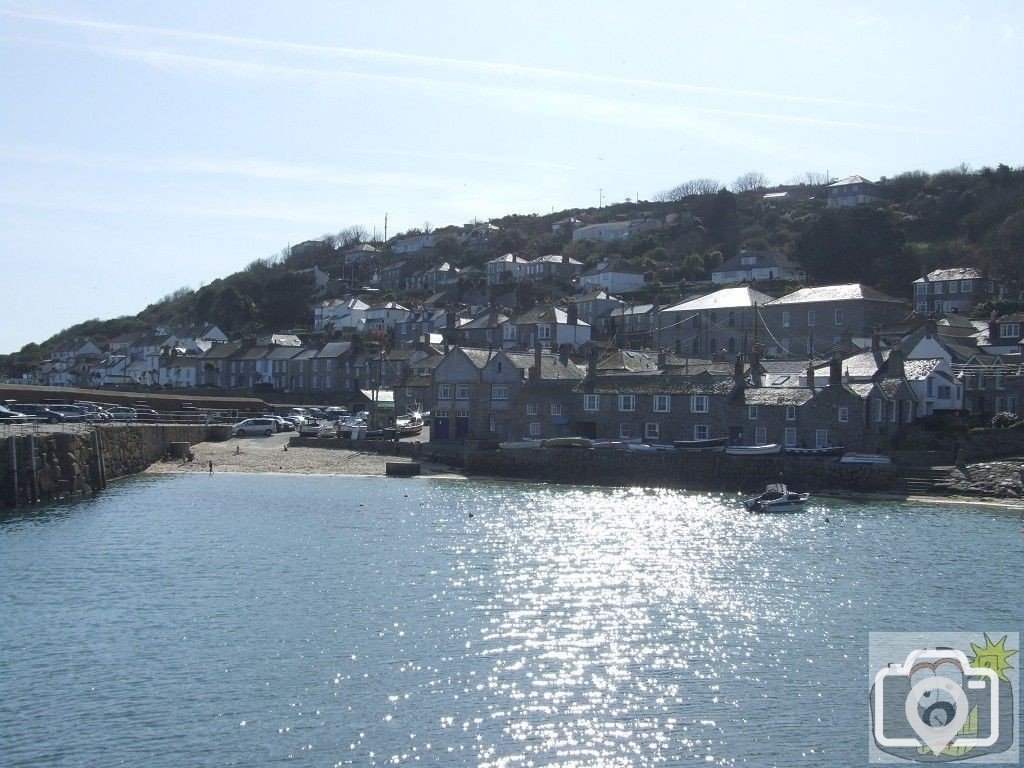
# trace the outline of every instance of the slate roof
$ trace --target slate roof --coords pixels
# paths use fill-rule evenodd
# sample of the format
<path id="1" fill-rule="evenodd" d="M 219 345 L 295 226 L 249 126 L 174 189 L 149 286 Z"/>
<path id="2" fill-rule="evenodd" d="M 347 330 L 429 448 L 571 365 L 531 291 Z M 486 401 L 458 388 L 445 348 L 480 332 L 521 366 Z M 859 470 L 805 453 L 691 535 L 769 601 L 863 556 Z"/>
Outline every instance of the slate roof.
<path id="1" fill-rule="evenodd" d="M 743 404 L 763 407 L 795 405 L 800 406 L 811 400 L 814 396 L 814 391 L 807 387 L 778 388 L 768 387 L 749 387 L 743 390 Z"/>
<path id="2" fill-rule="evenodd" d="M 922 359 L 908 360 L 904 361 L 904 376 L 909 381 L 913 381 L 924 380 L 930 375 L 935 372 L 936 368 L 944 361 L 940 358 L 930 358 L 928 359 Z"/>
<path id="3" fill-rule="evenodd" d="M 243 343 L 235 342 L 233 343 L 215 344 L 210 349 L 203 353 L 200 357 L 205 360 L 222 359 L 226 359 L 231 357 L 243 347 Z"/>
<path id="4" fill-rule="evenodd" d="M 458 326 L 460 330 L 492 329 L 498 325 L 509 320 L 507 316 L 496 310 L 490 310 Z"/>
<path id="5" fill-rule="evenodd" d="M 763 305 L 773 301 L 773 297 L 747 287 L 747 286 L 722 289 L 694 299 L 687 300 L 662 310 L 664 312 L 690 312 L 695 311 L 750 307 L 755 303 Z"/>
<path id="6" fill-rule="evenodd" d="M 331 342 L 324 345 L 324 347 L 315 354 L 316 358 L 335 358 L 340 357 L 349 352 L 352 346 L 351 342 Z"/>
<path id="7" fill-rule="evenodd" d="M 597 363 L 597 371 L 610 371 L 615 370 L 633 372 L 658 371 L 657 355 L 640 351 L 622 350 L 616 350 Z"/>
<path id="8" fill-rule="evenodd" d="M 830 189 L 831 188 L 839 187 L 856 184 L 863 184 L 876 185 L 875 183 L 859 175 L 852 175 L 829 184 Z"/>
<path id="9" fill-rule="evenodd" d="M 973 279 L 981 279 L 983 276 L 980 271 L 972 267 L 958 267 L 960 268 L 940 269 L 928 273 L 927 278 L 922 277 L 913 282 L 920 283 L 936 281 L 964 280 Z"/>
<path id="10" fill-rule="evenodd" d="M 582 379 L 585 375 L 585 371 L 569 359 L 567 364 L 563 365 L 558 355 L 547 353 L 542 353 L 540 379 Z M 518 369 L 527 370 L 535 364 L 535 353 L 502 352 Z"/>
<path id="11" fill-rule="evenodd" d="M 276 347 L 270 350 L 266 357 L 271 360 L 285 360 L 294 358 L 304 349 L 300 347 L 287 346 L 285 347 Z"/>
<path id="12" fill-rule="evenodd" d="M 575 389 L 596 394 L 661 394 L 672 395 L 676 394 L 689 395 L 728 395 L 733 389 L 734 383 L 731 377 L 716 376 L 705 374 L 687 376 L 674 374 L 622 374 L 612 373 L 597 376 L 593 382 L 582 383 Z"/>
<path id="13" fill-rule="evenodd" d="M 523 313 L 513 319 L 512 321 L 513 325 L 544 323 L 568 324 L 566 309 L 548 306 L 533 309 Z M 584 321 L 577 319 L 577 325 L 582 326 L 589 326 Z"/>
<path id="14" fill-rule="evenodd" d="M 547 263 L 566 264 L 576 266 L 582 266 L 582 262 L 571 258 L 564 258 L 558 254 L 548 254 L 534 259 L 531 263 Z"/>
<path id="15" fill-rule="evenodd" d="M 903 303 L 903 300 L 888 295 L 868 286 L 854 283 L 850 284 L 813 287 L 803 288 L 772 301 L 769 306 L 787 305 L 804 303 L 861 300 L 867 300 L 897 303 Z"/>
<path id="16" fill-rule="evenodd" d="M 651 312 L 654 308 L 654 304 L 637 304 L 635 305 L 627 305 L 616 307 L 612 309 L 609 316 L 614 317 L 634 316 L 645 315 Z"/>
<path id="17" fill-rule="evenodd" d="M 431 376 L 415 376 L 407 379 L 399 384 L 399 388 L 410 387 L 408 388 L 418 387 L 422 388 L 424 387 L 428 388 L 433 386 L 433 380 Z"/>
<path id="18" fill-rule="evenodd" d="M 712 273 L 748 270 L 754 268 L 766 268 L 775 267 L 792 270 L 799 268 L 787 255 L 777 251 L 745 250 L 713 269 Z M 744 264 L 743 259 L 755 258 L 755 264 Z"/>

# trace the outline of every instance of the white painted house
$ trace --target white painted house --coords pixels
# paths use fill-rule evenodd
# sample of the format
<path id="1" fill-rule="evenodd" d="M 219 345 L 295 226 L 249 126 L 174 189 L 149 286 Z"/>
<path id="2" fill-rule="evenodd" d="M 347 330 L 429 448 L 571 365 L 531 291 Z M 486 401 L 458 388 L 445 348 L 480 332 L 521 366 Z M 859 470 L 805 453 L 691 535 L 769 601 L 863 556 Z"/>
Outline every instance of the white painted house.
<path id="1" fill-rule="evenodd" d="M 646 283 L 643 272 L 621 261 L 611 261 L 605 260 L 598 264 L 595 268 L 584 273 L 579 280 L 581 285 L 589 284 L 599 286 L 611 293 L 623 293 L 637 290 L 643 287 Z"/>

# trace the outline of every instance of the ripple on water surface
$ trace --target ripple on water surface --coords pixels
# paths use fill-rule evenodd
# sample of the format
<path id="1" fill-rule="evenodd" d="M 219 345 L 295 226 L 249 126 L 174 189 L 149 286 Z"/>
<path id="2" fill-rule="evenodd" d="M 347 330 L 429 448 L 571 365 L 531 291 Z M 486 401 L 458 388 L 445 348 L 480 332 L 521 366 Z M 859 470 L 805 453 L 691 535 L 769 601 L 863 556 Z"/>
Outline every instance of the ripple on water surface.
<path id="1" fill-rule="evenodd" d="M 0 683 L 0 751 L 11 764 L 263 765 L 284 762 L 313 765 L 434 764 L 447 765 L 845 765 L 865 762 L 867 632 L 945 627 L 976 630 L 1021 625 L 1021 607 L 1008 591 L 978 591 L 977 584 L 1009 585 L 1022 555 L 1018 520 L 1000 510 L 821 504 L 798 516 L 753 516 L 740 511 L 737 497 L 640 490 L 577 489 L 528 484 L 404 481 L 358 478 L 214 475 L 140 478 L 118 485 L 101 498 L 0 517 L 1 637 L 5 670 Z"/>

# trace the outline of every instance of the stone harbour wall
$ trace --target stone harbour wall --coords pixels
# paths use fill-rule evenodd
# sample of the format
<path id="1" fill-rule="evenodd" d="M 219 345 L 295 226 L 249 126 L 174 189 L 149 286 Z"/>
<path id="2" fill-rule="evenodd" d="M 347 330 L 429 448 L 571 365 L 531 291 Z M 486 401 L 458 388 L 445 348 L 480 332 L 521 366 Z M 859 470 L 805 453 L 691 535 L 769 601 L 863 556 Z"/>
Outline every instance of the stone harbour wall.
<path id="1" fill-rule="evenodd" d="M 892 466 L 841 464 L 834 459 L 778 456 L 742 457 L 722 453 L 678 452 L 644 453 L 625 451 L 560 448 L 467 452 L 465 470 L 470 473 L 555 483 L 678 488 L 687 490 L 761 492 L 766 484 L 782 478 L 794 490 L 816 492 L 839 490 L 864 492 L 901 493 L 903 486 L 899 472 Z"/>
<path id="2" fill-rule="evenodd" d="M 202 425 L 134 425 L 106 425 L 74 432 L 39 432 L 9 437 L 0 442 L 0 506 L 13 507 L 28 503 L 42 503 L 70 495 L 97 492 L 105 487 L 108 480 L 139 472 L 166 455 L 174 442 L 193 444 L 206 441 L 221 441 L 230 438 L 230 426 Z"/>

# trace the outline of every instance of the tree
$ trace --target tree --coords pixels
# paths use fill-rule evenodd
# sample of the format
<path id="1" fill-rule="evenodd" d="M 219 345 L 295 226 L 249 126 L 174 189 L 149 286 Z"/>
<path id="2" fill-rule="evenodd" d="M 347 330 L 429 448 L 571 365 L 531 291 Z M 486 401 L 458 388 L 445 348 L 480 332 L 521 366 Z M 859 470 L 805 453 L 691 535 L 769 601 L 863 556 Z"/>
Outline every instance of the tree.
<path id="1" fill-rule="evenodd" d="M 768 179 L 763 173 L 756 171 L 750 171 L 741 175 L 732 183 L 731 188 L 733 192 L 738 194 L 748 192 L 764 189 L 768 186 Z"/>
<path id="2" fill-rule="evenodd" d="M 904 248 L 904 238 L 887 211 L 866 207 L 827 209 L 801 234 L 796 244 L 795 255 L 813 281 L 825 283 L 855 282 L 871 285 L 879 285 L 892 292 L 905 293 L 909 284 L 900 284 L 909 277 L 909 282 L 916 278 L 917 264 L 913 253 Z"/>
<path id="3" fill-rule="evenodd" d="M 723 187 L 718 180 L 710 178 L 696 178 L 685 182 L 667 191 L 656 194 L 653 198 L 659 202 L 671 202 L 694 196 L 711 195 L 716 193 Z"/>

